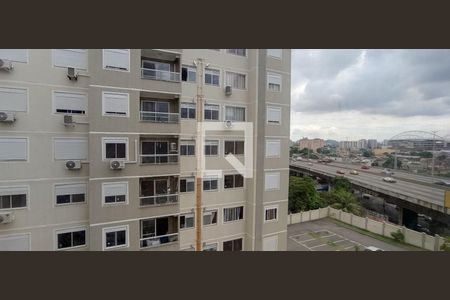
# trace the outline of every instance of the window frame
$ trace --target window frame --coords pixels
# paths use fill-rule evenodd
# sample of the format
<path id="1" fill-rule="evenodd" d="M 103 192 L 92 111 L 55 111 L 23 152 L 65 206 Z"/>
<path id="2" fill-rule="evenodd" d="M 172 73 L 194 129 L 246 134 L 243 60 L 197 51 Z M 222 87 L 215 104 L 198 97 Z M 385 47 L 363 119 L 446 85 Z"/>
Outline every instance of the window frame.
<path id="1" fill-rule="evenodd" d="M 278 106 L 267 105 L 266 110 L 266 123 L 269 125 L 281 125 L 282 123 L 282 107 Z M 269 120 L 269 109 L 280 111 L 279 112 L 280 117 L 278 122 L 272 121 Z"/>
<path id="2" fill-rule="evenodd" d="M 220 157 L 220 140 L 216 139 L 207 139 L 209 140 L 205 140 L 203 149 L 204 153 L 205 156 L 210 157 Z M 206 152 L 206 146 L 210 146 L 209 147 L 213 146 L 217 146 L 217 154 L 208 154 Z M 217 143 L 217 145 L 210 145 L 207 143 Z M 211 151 L 209 152 L 211 153 Z"/>
<path id="3" fill-rule="evenodd" d="M 185 120 L 196 120 L 197 114 L 197 107 L 196 103 L 188 102 L 181 102 L 180 107 L 180 119 Z M 182 108 L 187 109 L 187 118 L 182 117 Z M 189 112 L 190 110 L 194 110 L 194 114 L 195 114 L 194 118 L 190 118 L 189 116 Z M 183 105 L 190 106 L 192 107 L 183 107 Z"/>
<path id="4" fill-rule="evenodd" d="M 263 217 L 264 223 L 269 223 L 276 222 L 278 221 L 279 213 L 279 206 L 277 205 L 270 205 L 268 206 L 264 206 L 264 212 Z M 276 211 L 276 218 L 274 219 L 267 219 L 267 211 L 272 210 L 275 209 Z"/>
<path id="5" fill-rule="evenodd" d="M 206 122 L 220 122 L 220 114 L 221 108 L 220 104 L 210 103 L 205 103 L 204 107 L 203 108 L 203 121 Z M 212 111 L 215 111 L 215 109 L 210 109 L 212 108 L 207 109 L 207 106 L 211 107 L 212 106 L 217 107 L 218 116 L 217 120 L 215 119 L 206 119 L 205 114 L 207 110 L 211 111 L 211 117 L 212 115 Z"/>
<path id="6" fill-rule="evenodd" d="M 54 200 L 55 200 L 54 205 L 56 207 L 63 206 L 76 205 L 80 205 L 87 204 L 88 198 L 88 186 L 86 182 L 71 182 L 69 183 L 57 183 L 53 184 L 53 188 Z M 66 203 L 57 203 L 57 198 L 58 194 L 56 192 L 56 188 L 59 186 L 71 186 L 74 185 L 83 185 L 85 186 L 84 195 L 84 201 L 82 202 L 74 202 L 72 201 L 73 197 L 74 194 L 69 194 L 70 196 L 70 202 Z"/>
<path id="7" fill-rule="evenodd" d="M 118 49 L 121 50 L 126 50 L 128 53 L 128 67 L 126 70 L 118 68 L 107 67 L 105 64 L 105 50 L 109 50 L 107 49 L 102 49 L 102 69 L 105 70 L 110 71 L 127 72 L 131 72 L 131 49 Z M 115 50 L 117 50 L 116 48 Z"/>
<path id="8" fill-rule="evenodd" d="M 217 87 L 220 88 L 221 86 L 221 81 L 222 73 L 221 69 L 212 67 L 208 67 L 207 69 L 206 67 L 203 76 L 203 82 L 205 86 L 213 87 Z M 218 73 L 219 78 L 218 79 L 218 85 L 211 84 L 206 82 L 206 78 L 207 70 L 217 71 Z M 215 75 L 217 75 L 216 73 Z"/>
<path id="9" fill-rule="evenodd" d="M 234 89 L 242 91 L 247 91 L 248 89 L 248 74 L 231 70 L 224 70 L 224 86 L 231 86 L 234 91 Z M 227 81 L 227 77 L 228 73 L 233 74 L 241 75 L 244 76 L 244 88 L 239 88 L 232 85 L 234 84 L 229 84 Z"/>
<path id="10" fill-rule="evenodd" d="M 212 177 L 206 177 L 202 178 L 202 191 L 207 192 L 218 192 L 219 190 L 219 183 L 220 185 L 219 177 L 215 177 L 211 176 Z M 215 189 L 209 189 L 205 190 L 204 185 L 204 183 L 205 181 L 209 181 L 211 187 L 211 181 L 217 181 L 217 188 Z"/>
<path id="11" fill-rule="evenodd" d="M 196 156 L 196 141 L 194 140 L 180 140 L 179 145 L 180 145 L 179 154 L 181 156 L 185 156 L 189 157 L 192 156 Z M 188 154 L 182 154 L 182 150 L 181 152 L 182 147 L 183 146 L 187 147 L 186 152 Z M 193 154 L 189 154 L 188 148 L 192 146 L 193 146 L 194 150 L 193 149 Z"/>
<path id="12" fill-rule="evenodd" d="M 29 137 L 19 136 L 0 136 L 0 140 L 5 139 L 21 139 L 26 141 L 26 158 L 24 159 L 8 159 L 4 160 L 0 159 L 0 164 L 5 163 L 11 163 L 16 162 L 18 163 L 23 162 L 21 163 L 26 162 L 26 163 L 30 162 L 30 144 Z"/>
<path id="13" fill-rule="evenodd" d="M 25 90 L 26 100 L 25 106 L 26 104 L 26 109 L 24 110 L 19 111 L 17 110 L 5 110 L 0 107 L 0 110 L 8 111 L 16 113 L 21 113 L 28 114 L 29 110 L 29 89 L 28 87 L 14 86 L 8 86 L 2 85 L 1 84 L 0 89 L 13 90 Z"/>
<path id="14" fill-rule="evenodd" d="M 269 191 L 279 191 L 281 188 L 281 172 L 277 171 L 266 171 L 264 175 L 264 191 L 268 192 Z M 266 182 L 267 184 L 267 177 L 272 175 L 272 176 L 276 174 L 278 174 L 278 187 L 274 188 L 268 188 Z"/>
<path id="15" fill-rule="evenodd" d="M 267 49 L 267 56 L 281 61 L 283 58 L 283 49 L 279 49 L 280 51 L 280 56 L 276 56 L 271 54 L 269 54 L 269 50 L 275 50 L 273 49 Z"/>
<path id="16" fill-rule="evenodd" d="M 206 227 L 207 226 L 214 226 L 218 225 L 219 221 L 219 209 L 217 208 L 213 208 L 211 209 L 206 209 L 202 211 L 202 226 Z M 216 221 L 215 223 L 211 223 L 207 224 L 203 221 L 205 221 L 204 216 L 205 218 L 205 213 L 207 213 L 208 212 L 215 212 L 216 214 Z"/>
<path id="17" fill-rule="evenodd" d="M 17 63 L 21 63 L 28 64 L 29 62 L 29 49 L 13 49 L 16 50 L 24 50 L 25 52 L 25 61 L 16 60 L 9 58 L 1 57 L 0 55 L 0 59 L 10 60 L 12 62 Z M 11 49 L 6 49 L 9 50 L 13 50 Z"/>
<path id="18" fill-rule="evenodd" d="M 243 204 L 241 205 L 235 206 L 231 206 L 223 207 L 222 210 L 222 224 L 226 224 L 240 222 L 245 220 L 245 205 Z M 242 207 L 242 218 L 239 218 L 234 220 L 226 221 L 225 216 L 225 210 L 228 209 L 235 209 L 239 208 Z"/>
<path id="19" fill-rule="evenodd" d="M 234 56 L 242 57 L 246 57 L 248 56 L 248 52 L 247 49 L 242 49 L 245 51 L 244 55 L 238 54 L 237 52 L 239 51 L 229 51 L 232 50 L 240 50 L 238 49 L 226 49 L 225 52 L 227 54 L 236 55 Z"/>
<path id="20" fill-rule="evenodd" d="M 280 158 L 281 156 L 281 140 L 279 139 L 270 139 L 266 138 L 265 143 L 265 158 Z M 278 154 L 276 155 L 269 155 L 268 150 L 268 144 L 270 144 L 271 143 L 277 143 L 278 145 Z"/>
<path id="21" fill-rule="evenodd" d="M 233 245 L 233 250 L 231 250 L 232 252 L 237 251 L 244 251 L 244 238 L 242 237 L 238 238 L 236 238 L 222 241 L 222 251 L 226 251 L 224 249 L 224 244 L 227 242 L 233 242 L 239 240 L 241 240 L 241 249 L 239 250 L 234 250 L 234 242 Z"/>
<path id="22" fill-rule="evenodd" d="M 52 93 L 52 114 L 55 115 L 64 115 L 83 116 L 88 116 L 88 105 L 89 107 L 88 100 L 88 93 L 76 92 L 64 90 L 53 90 Z M 85 96 L 85 104 L 84 114 L 69 112 L 57 112 L 56 109 L 56 99 L 55 94 L 59 94 L 65 93 L 63 94 L 72 94 L 81 95 Z"/>
<path id="23" fill-rule="evenodd" d="M 129 242 L 129 225 L 120 225 L 122 226 L 106 227 L 102 228 L 102 247 L 103 251 L 124 248 L 129 248 L 130 243 Z M 121 231 L 125 230 L 125 239 L 126 243 L 124 244 L 112 246 L 108 247 L 106 244 L 106 234 L 108 233 Z"/>
<path id="24" fill-rule="evenodd" d="M 179 180 L 179 193 L 194 193 L 196 190 L 196 183 L 195 185 L 196 178 L 193 176 L 188 176 L 184 177 L 180 177 Z M 186 191 L 181 191 L 181 182 L 182 180 L 186 180 Z M 192 191 L 188 190 L 188 181 L 189 183 L 192 179 L 193 185 L 193 189 Z"/>
<path id="25" fill-rule="evenodd" d="M 242 121 L 231 120 L 233 122 L 246 122 L 247 119 L 248 121 L 247 112 L 248 114 L 247 106 L 241 105 L 230 105 L 226 104 L 225 106 L 224 104 L 223 115 L 223 120 L 226 121 L 230 119 L 227 119 L 226 116 L 226 112 L 228 107 L 237 108 L 243 108 L 244 110 L 244 120 Z"/>
<path id="26" fill-rule="evenodd" d="M 182 63 L 180 76 L 181 82 L 182 82 L 194 84 L 197 82 L 197 68 L 195 66 L 183 64 Z M 195 69 L 195 76 L 194 81 L 188 80 L 189 78 L 189 69 Z M 186 68 L 187 70 L 187 80 L 185 81 L 182 80 L 182 76 L 183 68 Z"/>
<path id="27" fill-rule="evenodd" d="M 223 177 L 223 191 L 235 190 L 244 189 L 246 187 L 245 184 L 245 179 L 241 174 L 237 173 L 235 174 L 224 174 Z M 226 188 L 225 185 L 225 177 L 228 176 L 233 176 L 233 187 L 229 188 Z M 236 183 L 235 176 L 242 176 L 243 180 L 243 183 L 242 187 L 236 187 Z"/>
<path id="28" fill-rule="evenodd" d="M 236 156 L 245 156 L 245 140 L 238 140 L 232 139 L 234 140 L 229 139 L 225 139 L 223 143 L 224 143 L 223 152 L 225 158 L 227 154 L 232 154 Z M 226 144 L 232 142 L 233 144 L 233 151 L 234 152 L 226 154 Z M 242 142 L 243 144 L 243 153 L 236 153 L 237 145 L 235 144 L 239 142 Z"/>
<path id="29" fill-rule="evenodd" d="M 88 68 L 89 64 L 88 59 L 88 49 L 63 49 L 59 48 L 61 49 L 52 49 L 52 67 L 57 68 L 67 68 L 72 67 L 76 69 L 77 70 L 81 70 L 87 72 L 88 72 Z M 68 51 L 67 50 L 75 52 L 83 53 L 84 54 L 85 62 L 86 64 L 84 68 L 81 68 L 69 65 L 60 65 L 55 63 L 55 52 L 59 50 L 64 50 Z M 78 51 L 81 50 L 83 51 Z"/>
<path id="30" fill-rule="evenodd" d="M 127 205 L 129 204 L 129 182 L 127 181 L 110 181 L 106 182 L 102 182 L 101 187 L 102 203 L 102 207 L 114 206 Z M 105 200 L 106 195 L 105 190 L 105 186 L 117 185 L 120 184 L 124 184 L 126 189 L 125 194 L 125 201 L 123 202 L 117 202 L 117 200 L 114 201 L 116 202 L 108 202 L 108 204 Z M 119 195 L 113 195 L 116 197 Z"/>
<path id="31" fill-rule="evenodd" d="M 196 227 L 196 222 L 195 213 L 193 212 L 187 212 L 183 213 L 180 213 L 179 218 L 179 230 L 181 231 L 193 229 Z M 192 215 L 192 217 L 188 217 L 193 219 L 193 225 L 189 227 L 186 227 L 186 216 L 188 215 Z M 181 222 L 181 217 L 184 217 L 184 227 L 181 227 L 182 221 Z"/>
<path id="32" fill-rule="evenodd" d="M 125 93 L 108 91 L 102 91 L 102 117 L 114 117 L 129 118 L 130 116 L 130 95 L 129 93 Z M 125 114 L 109 113 L 108 114 L 105 110 L 105 94 L 125 95 L 126 95 L 127 99 L 127 110 Z"/>
<path id="33" fill-rule="evenodd" d="M 87 226 L 78 226 L 76 227 L 65 228 L 59 229 L 55 229 L 54 232 L 54 250 L 57 251 L 65 251 L 75 249 L 84 248 L 88 247 L 88 243 L 89 237 L 88 230 Z M 85 244 L 81 245 L 62 248 L 58 248 L 58 235 L 60 234 L 77 232 L 79 231 L 84 231 L 85 233 Z M 72 243 L 73 245 L 73 241 L 72 239 Z M 73 240 L 73 235 L 72 238 Z"/>
<path id="34" fill-rule="evenodd" d="M 22 185 L 18 186 L 0 186 L 0 196 L 10 196 L 10 208 L 0 208 L 0 212 L 7 211 L 17 210 L 30 209 L 30 186 L 28 185 Z M 14 190 L 23 190 L 26 198 L 25 197 L 26 202 L 26 206 L 20 207 L 12 207 L 12 196 L 15 195 L 22 195 L 22 193 L 14 193 L 13 189 Z M 7 193 L 9 194 L 4 194 Z"/>
<path id="35" fill-rule="evenodd" d="M 282 86 L 283 79 L 282 74 L 277 73 L 273 72 L 267 72 L 266 77 L 267 84 L 266 89 L 267 91 L 276 93 L 280 93 L 283 91 Z M 270 82 L 269 79 L 271 77 L 279 77 L 280 81 L 280 83 L 279 84 L 280 88 L 281 89 L 277 90 L 270 89 L 270 83 L 274 84 L 278 84 L 276 83 Z"/>
<path id="36" fill-rule="evenodd" d="M 128 161 L 129 159 L 129 142 L 128 137 L 102 137 L 102 161 L 110 161 L 115 160 L 124 161 Z M 126 153 L 125 158 L 106 158 L 106 145 L 108 140 L 112 141 L 120 141 L 120 140 L 124 141 L 125 145 L 125 151 Z M 115 142 L 115 144 L 119 144 L 116 142 Z"/>

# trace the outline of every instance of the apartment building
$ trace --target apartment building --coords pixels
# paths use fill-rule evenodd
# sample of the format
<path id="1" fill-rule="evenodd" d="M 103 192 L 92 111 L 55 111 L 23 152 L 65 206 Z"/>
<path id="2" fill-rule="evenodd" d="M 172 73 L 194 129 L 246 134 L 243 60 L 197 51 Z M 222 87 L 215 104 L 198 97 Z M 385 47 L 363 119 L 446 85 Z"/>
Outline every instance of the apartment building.
<path id="1" fill-rule="evenodd" d="M 305 138 L 300 139 L 298 142 L 298 147 L 299 149 L 303 149 L 306 148 L 314 151 L 315 153 L 319 148 L 323 148 L 326 144 L 324 140 L 319 138 L 309 139 L 305 137 Z"/>
<path id="2" fill-rule="evenodd" d="M 290 108 L 290 49 L 8 49 L 0 49 L 0 250 L 107 250 L 161 251 L 172 250 L 231 251 L 285 250 L 287 241 L 288 163 Z M 251 176 L 244 176 L 225 159 L 231 153 L 241 162 L 252 160 Z M 248 152 L 245 133 L 229 129 L 240 122 L 253 123 L 252 150 Z M 222 169 L 223 176 L 202 176 L 201 182 L 196 179 L 199 157 L 205 158 L 205 169 Z M 221 125 L 200 141 L 198 137 L 199 119 L 205 124 Z"/>

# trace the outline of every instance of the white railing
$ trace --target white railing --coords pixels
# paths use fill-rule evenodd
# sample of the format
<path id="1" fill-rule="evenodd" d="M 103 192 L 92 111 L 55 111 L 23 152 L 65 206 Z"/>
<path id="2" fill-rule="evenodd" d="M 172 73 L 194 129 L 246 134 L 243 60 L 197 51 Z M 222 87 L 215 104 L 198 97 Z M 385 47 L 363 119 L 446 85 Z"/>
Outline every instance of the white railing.
<path id="1" fill-rule="evenodd" d="M 169 243 L 172 243 L 178 241 L 178 233 L 170 233 L 172 234 L 168 234 L 159 236 L 142 238 L 140 240 L 140 247 L 143 248 L 153 247 Z"/>
<path id="2" fill-rule="evenodd" d="M 174 113 L 156 112 L 144 111 L 140 111 L 140 120 L 143 121 L 150 122 L 171 123 L 178 123 L 179 121 L 179 113 Z"/>
<path id="3" fill-rule="evenodd" d="M 140 156 L 141 160 L 141 164 L 165 164 L 178 163 L 178 154 L 141 154 Z"/>
<path id="4" fill-rule="evenodd" d="M 141 78 L 143 79 L 156 80 L 163 81 L 167 81 L 180 82 L 180 73 L 161 70 L 152 69 L 146 68 L 141 68 Z"/>
<path id="5" fill-rule="evenodd" d="M 178 194 L 164 194 L 164 195 L 144 196 L 139 197 L 140 201 L 140 206 L 144 206 L 161 205 L 175 204 L 178 203 Z"/>

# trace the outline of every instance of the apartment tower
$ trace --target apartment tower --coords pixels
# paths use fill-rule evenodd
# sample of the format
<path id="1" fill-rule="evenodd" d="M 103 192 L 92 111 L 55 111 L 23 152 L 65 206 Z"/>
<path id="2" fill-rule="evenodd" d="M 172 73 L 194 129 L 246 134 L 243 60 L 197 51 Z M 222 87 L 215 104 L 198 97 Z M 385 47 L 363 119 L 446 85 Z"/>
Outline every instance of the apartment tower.
<path id="1" fill-rule="evenodd" d="M 204 250 L 217 251 L 286 250 L 288 193 L 288 155 L 290 112 L 290 49 L 5 49 L 0 49 L 0 250 Z M 244 176 L 225 158 L 231 154 L 242 163 L 252 161 L 251 176 Z M 206 169 L 222 170 L 223 176 L 203 175 L 201 181 L 196 181 L 199 158 L 204 158 Z M 199 120 L 216 128 L 200 141 L 197 129 Z M 233 129 L 234 124 L 251 123 L 253 130 L 250 134 Z M 251 136 L 252 150 L 246 152 L 246 135 Z"/>

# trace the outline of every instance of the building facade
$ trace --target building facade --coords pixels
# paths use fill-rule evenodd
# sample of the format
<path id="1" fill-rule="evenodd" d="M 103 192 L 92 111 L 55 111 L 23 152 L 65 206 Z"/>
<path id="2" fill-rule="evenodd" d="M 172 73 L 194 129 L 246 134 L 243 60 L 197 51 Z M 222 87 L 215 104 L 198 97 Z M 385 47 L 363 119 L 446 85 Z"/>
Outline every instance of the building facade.
<path id="1" fill-rule="evenodd" d="M 319 138 L 309 139 L 307 138 L 303 138 L 298 141 L 298 145 L 299 149 L 303 149 L 306 148 L 314 151 L 315 153 L 319 148 L 323 148 L 326 144 L 324 140 Z"/>
<path id="2" fill-rule="evenodd" d="M 290 107 L 290 49 L 0 49 L 0 123 L 0 250 L 231 250 L 285 250 L 287 241 L 288 171 Z M 251 159 L 254 165 L 250 176 L 243 177 L 224 157 L 231 153 L 240 161 Z M 252 123 L 253 148 L 248 152 L 244 133 L 228 129 L 239 122 Z M 224 176 L 203 176 L 201 182 L 196 180 L 199 156 L 204 156 L 206 169 L 221 169 Z M 198 121 L 222 126 L 207 135 L 205 140 L 198 140 Z"/>

